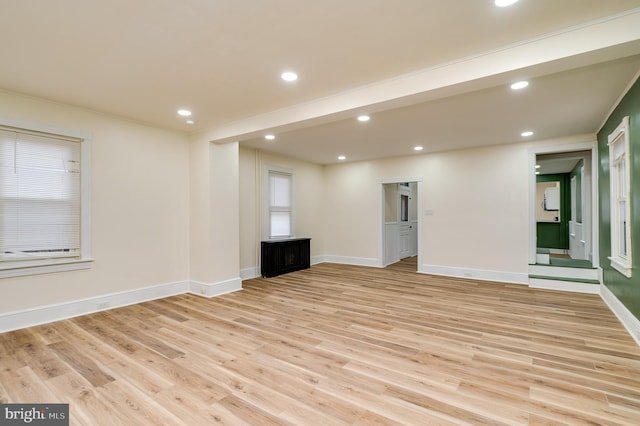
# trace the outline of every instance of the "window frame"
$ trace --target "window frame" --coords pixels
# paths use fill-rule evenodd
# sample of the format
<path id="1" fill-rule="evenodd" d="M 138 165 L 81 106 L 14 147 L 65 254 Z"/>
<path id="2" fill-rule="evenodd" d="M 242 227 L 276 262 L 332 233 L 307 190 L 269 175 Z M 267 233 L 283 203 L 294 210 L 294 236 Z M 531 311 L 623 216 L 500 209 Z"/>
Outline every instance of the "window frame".
<path id="1" fill-rule="evenodd" d="M 264 171 L 264 229 L 264 236 L 266 240 L 281 240 L 295 238 L 295 202 L 294 198 L 295 190 L 295 178 L 293 170 L 274 166 L 265 166 Z M 276 206 L 271 206 L 271 178 L 272 174 L 276 175 L 287 176 L 290 182 L 289 190 L 290 207 Z M 271 213 L 282 213 L 288 211 L 290 230 L 289 235 L 285 236 L 273 236 L 271 230 Z"/>
<path id="2" fill-rule="evenodd" d="M 15 130 L 40 135 L 65 139 L 77 140 L 80 145 L 80 159 L 81 165 L 80 174 L 80 252 L 78 258 L 49 258 L 13 261 L 0 261 L 0 278 L 4 278 L 67 271 L 91 268 L 93 260 L 91 253 L 91 200 L 90 196 L 91 180 L 91 135 L 83 132 L 57 128 L 36 123 L 27 122 L 0 117 L 0 126 L 6 130 Z"/>
<path id="3" fill-rule="evenodd" d="M 629 225 L 631 218 L 631 199 L 630 201 L 631 187 L 629 160 L 630 156 L 629 127 L 629 117 L 625 116 L 615 130 L 608 136 L 610 195 L 609 199 L 611 216 L 610 221 L 611 243 L 611 254 L 609 258 L 612 267 L 630 279 L 632 275 L 631 229 Z M 619 221 L 623 208 L 625 221 L 624 225 Z M 621 245 L 624 241 L 626 253 L 622 252 Z M 620 207 L 624 202 L 624 208 Z M 620 177 L 622 164 L 622 175 Z"/>

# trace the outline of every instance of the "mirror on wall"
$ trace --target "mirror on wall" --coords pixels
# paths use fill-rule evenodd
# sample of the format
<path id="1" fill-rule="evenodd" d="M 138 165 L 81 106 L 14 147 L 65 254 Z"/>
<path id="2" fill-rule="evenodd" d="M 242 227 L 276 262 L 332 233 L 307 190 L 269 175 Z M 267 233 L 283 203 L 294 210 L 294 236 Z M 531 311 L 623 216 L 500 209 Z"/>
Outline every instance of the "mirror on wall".
<path id="1" fill-rule="evenodd" d="M 537 182 L 536 187 L 536 222 L 560 222 L 561 213 L 560 200 L 560 181 L 552 181 L 550 182 Z"/>

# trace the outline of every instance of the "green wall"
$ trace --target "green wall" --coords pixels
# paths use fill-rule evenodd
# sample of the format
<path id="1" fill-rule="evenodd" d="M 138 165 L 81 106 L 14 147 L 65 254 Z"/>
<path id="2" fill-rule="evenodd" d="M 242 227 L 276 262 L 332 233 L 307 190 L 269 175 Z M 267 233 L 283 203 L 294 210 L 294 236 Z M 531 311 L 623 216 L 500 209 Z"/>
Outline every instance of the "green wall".
<path id="1" fill-rule="evenodd" d="M 569 235 L 570 205 L 570 179 L 569 174 L 550 174 L 548 175 L 540 175 L 536 176 L 536 182 L 560 182 L 560 197 L 561 203 L 560 218 L 560 222 L 537 222 L 536 226 L 537 248 L 563 249 L 569 250 Z"/>
<path id="2" fill-rule="evenodd" d="M 636 318 L 640 319 L 640 78 L 626 94 L 607 120 L 604 126 L 598 133 L 598 153 L 599 157 L 598 178 L 599 199 L 598 203 L 599 213 L 600 264 L 603 269 L 603 283 L 626 307 Z M 628 278 L 611 267 L 608 257 L 611 253 L 610 212 L 610 190 L 608 136 L 620 123 L 623 117 L 628 115 L 630 120 L 629 125 L 630 148 L 629 159 L 631 178 L 630 197 L 631 221 L 632 278 Z"/>

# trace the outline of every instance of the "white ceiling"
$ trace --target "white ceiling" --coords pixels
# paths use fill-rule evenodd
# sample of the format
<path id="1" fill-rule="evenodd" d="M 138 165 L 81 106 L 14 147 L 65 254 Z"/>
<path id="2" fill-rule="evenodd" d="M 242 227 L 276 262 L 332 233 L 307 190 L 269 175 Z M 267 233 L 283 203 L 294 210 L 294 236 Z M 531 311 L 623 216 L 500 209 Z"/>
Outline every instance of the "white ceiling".
<path id="1" fill-rule="evenodd" d="M 496 8 L 491 0 L 245 0 L 113 0 L 102 2 L 79 0 L 42 0 L 22 1 L 0 0 L 0 88 L 113 114 L 157 126 L 203 135 L 218 143 L 237 140 L 246 145 L 274 151 L 322 164 L 334 163 L 340 153 L 352 161 L 411 154 L 413 145 L 422 144 L 427 152 L 520 141 L 519 133 L 527 127 L 535 131 L 535 140 L 595 132 L 640 68 L 640 0 L 521 0 L 509 8 Z M 505 84 L 521 78 L 529 78 L 532 84 L 522 92 L 512 93 Z M 175 114 L 178 107 L 192 110 L 197 124 L 189 126 Z M 285 69 L 294 69 L 301 78 L 291 85 L 280 81 L 279 75 Z M 362 124 L 352 118 L 362 111 L 371 114 L 371 121 Z M 267 131 L 276 134 L 276 140 L 267 144 L 262 137 Z"/>

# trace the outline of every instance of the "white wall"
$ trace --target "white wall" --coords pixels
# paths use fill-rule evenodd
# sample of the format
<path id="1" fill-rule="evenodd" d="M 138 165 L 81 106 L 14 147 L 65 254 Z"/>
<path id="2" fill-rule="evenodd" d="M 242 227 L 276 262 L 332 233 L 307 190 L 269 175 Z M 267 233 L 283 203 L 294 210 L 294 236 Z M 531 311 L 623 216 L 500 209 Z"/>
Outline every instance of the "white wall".
<path id="1" fill-rule="evenodd" d="M 239 172 L 240 198 L 239 202 L 240 216 L 240 228 L 239 232 L 240 254 L 240 269 L 244 270 L 252 268 L 257 268 L 259 264 L 259 247 L 261 223 L 262 222 L 260 204 L 261 194 L 259 181 L 261 177 L 259 162 L 260 153 L 252 149 L 241 148 L 239 154 Z M 258 276 L 260 272 L 254 269 L 250 272 L 246 272 L 248 276 Z"/>
<path id="2" fill-rule="evenodd" d="M 84 132 L 92 135 L 91 190 L 93 268 L 85 270 L 0 279 L 0 314 L 88 298 L 145 287 L 184 281 L 189 278 L 189 163 L 187 138 L 183 134 L 151 127 L 116 117 L 26 96 L 0 91 L 0 117 L 66 130 Z"/>
<path id="3" fill-rule="evenodd" d="M 239 261 L 239 150 L 238 142 L 220 145 L 211 143 L 204 137 L 197 135 L 191 138 L 190 147 L 190 222 L 189 227 L 191 255 L 190 260 L 190 279 L 199 286 L 190 290 L 208 296 L 218 292 L 212 290 L 216 286 L 229 284 L 233 287 L 223 291 L 240 288 Z"/>
<path id="4" fill-rule="evenodd" d="M 263 219 L 264 213 L 261 208 L 263 191 L 262 190 L 264 171 L 264 166 L 272 166 L 291 170 L 294 175 L 294 191 L 295 237 L 311 237 L 311 257 L 324 254 L 324 196 L 324 167 L 294 159 L 245 148 L 240 148 L 240 265 L 241 271 L 259 267 L 259 243 L 265 237 Z M 260 272 L 254 271 L 254 276 Z"/>
<path id="5" fill-rule="evenodd" d="M 450 152 L 428 156 L 423 188 L 425 204 L 422 209 L 432 209 L 433 215 L 424 217 L 424 228 L 422 232 L 424 255 L 423 264 L 475 270 L 462 272 L 480 278 L 485 271 L 489 277 L 491 272 L 527 274 L 528 256 L 528 216 L 529 212 L 528 181 L 529 172 L 528 159 L 528 145 L 518 144 Z"/>
<path id="6" fill-rule="evenodd" d="M 475 273 L 471 269 L 487 272 L 495 271 L 522 274 L 527 273 L 528 235 L 528 145 L 520 144 L 420 155 L 366 162 L 328 166 L 325 171 L 327 215 L 326 254 L 371 260 L 378 258 L 377 187 L 381 180 L 418 177 L 423 181 L 422 206 L 417 206 L 419 214 L 424 214 L 424 210 L 431 210 L 433 215 L 423 216 L 423 225 L 419 236 L 422 240 L 423 252 L 422 264 L 447 268 L 451 274 L 460 273 L 460 268 L 470 269 L 460 274 Z"/>

